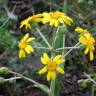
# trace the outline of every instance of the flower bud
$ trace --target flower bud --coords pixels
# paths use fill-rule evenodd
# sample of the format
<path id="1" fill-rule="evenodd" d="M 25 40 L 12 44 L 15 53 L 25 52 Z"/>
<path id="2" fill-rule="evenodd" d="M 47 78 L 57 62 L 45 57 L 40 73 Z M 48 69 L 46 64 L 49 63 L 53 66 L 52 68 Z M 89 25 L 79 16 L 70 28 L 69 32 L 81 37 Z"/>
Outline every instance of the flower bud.
<path id="1" fill-rule="evenodd" d="M 9 69 L 6 67 L 1 67 L 0 70 L 0 74 L 8 74 L 9 73 Z"/>

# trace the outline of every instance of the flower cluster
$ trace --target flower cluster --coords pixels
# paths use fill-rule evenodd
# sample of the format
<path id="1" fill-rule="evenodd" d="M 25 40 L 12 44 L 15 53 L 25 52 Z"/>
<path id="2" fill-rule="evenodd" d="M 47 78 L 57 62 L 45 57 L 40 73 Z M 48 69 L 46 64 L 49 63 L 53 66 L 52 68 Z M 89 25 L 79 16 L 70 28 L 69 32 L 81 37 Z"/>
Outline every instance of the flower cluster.
<path id="1" fill-rule="evenodd" d="M 47 75 L 47 80 L 52 80 L 50 79 L 54 80 L 56 77 L 56 71 L 62 74 L 64 74 L 64 70 L 59 66 L 60 64 L 64 63 L 65 60 L 63 59 L 61 55 L 58 55 L 52 59 L 51 60 L 45 52 L 43 55 L 43 57 L 41 57 L 41 61 L 43 65 L 44 63 L 45 67 L 40 70 L 39 73 L 39 74 L 43 74 L 47 72 L 48 72 Z M 20 48 L 19 54 L 19 58 L 23 58 L 26 57 L 26 53 L 29 54 L 33 52 L 34 52 L 34 50 L 30 44 L 30 42 L 31 42 L 36 38 L 32 37 L 29 37 L 29 36 L 28 32 L 21 40 L 19 44 L 19 50 Z"/>
<path id="2" fill-rule="evenodd" d="M 63 12 L 55 11 L 57 12 L 52 12 L 46 13 L 38 14 L 31 16 L 30 16 L 26 19 L 21 22 L 20 28 L 22 28 L 24 25 L 26 28 L 27 29 L 31 29 L 31 24 L 30 26 L 31 22 L 35 21 L 33 22 L 40 22 L 44 24 L 45 24 L 49 23 L 51 27 L 52 26 L 55 26 L 56 27 L 60 25 L 60 24 L 64 24 L 62 25 L 66 24 L 70 26 L 72 25 L 70 24 L 74 21 L 64 13 Z"/>
<path id="3" fill-rule="evenodd" d="M 90 52 L 90 60 L 91 62 L 94 58 L 93 52 L 95 49 L 94 45 L 95 41 L 94 37 L 89 33 L 90 32 L 85 29 L 78 27 L 74 30 L 77 31 L 80 33 L 79 42 L 84 45 L 86 46 L 85 53 L 85 54 L 89 54 L 87 53 Z"/>
<path id="4" fill-rule="evenodd" d="M 20 28 L 24 27 L 24 25 L 26 29 L 31 29 L 31 23 L 34 22 L 40 22 L 44 24 L 49 24 L 50 26 L 57 27 L 57 26 L 67 24 L 65 25 L 71 26 L 71 25 L 73 21 L 73 20 L 64 13 L 57 11 L 53 12 L 38 14 L 31 16 L 30 16 L 26 19 L 21 22 Z M 44 66 L 45 64 L 44 68 L 42 68 L 39 72 L 39 74 L 42 74 L 47 73 L 47 80 L 52 80 L 50 79 L 54 80 L 56 78 L 56 74 L 59 73 L 64 74 L 64 70 L 63 70 L 61 66 L 60 68 L 60 64 L 64 63 L 65 59 L 64 61 L 64 58 L 62 58 L 62 55 L 58 55 L 53 58 L 49 58 L 49 56 L 45 53 L 44 53 L 42 58 L 41 56 L 41 61 Z M 79 37 L 79 43 L 80 43 L 86 46 L 85 53 L 86 54 L 88 54 L 89 51 L 90 54 L 90 61 L 94 59 L 94 55 L 93 53 L 95 49 L 94 45 L 95 41 L 94 37 L 93 37 L 87 29 L 84 29 L 80 27 L 76 27 L 75 31 L 79 33 L 80 34 Z M 29 36 L 28 32 L 22 39 L 19 44 L 19 50 L 20 48 L 19 54 L 19 58 L 23 58 L 26 57 L 26 54 L 32 54 L 30 53 L 34 52 L 34 50 L 32 46 L 30 44 L 34 39 L 34 37 L 29 37 Z"/>

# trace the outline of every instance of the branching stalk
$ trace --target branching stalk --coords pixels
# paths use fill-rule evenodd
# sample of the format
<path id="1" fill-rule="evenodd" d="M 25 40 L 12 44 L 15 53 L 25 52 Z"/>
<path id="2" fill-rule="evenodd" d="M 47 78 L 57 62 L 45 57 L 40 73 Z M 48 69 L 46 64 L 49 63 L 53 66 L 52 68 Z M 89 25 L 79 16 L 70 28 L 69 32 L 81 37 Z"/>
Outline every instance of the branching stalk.
<path id="1" fill-rule="evenodd" d="M 74 48 L 75 47 L 77 47 L 80 43 L 79 41 L 74 47 L 69 50 L 64 56 L 65 58 Z"/>
<path id="2" fill-rule="evenodd" d="M 52 48 L 52 47 L 47 40 L 42 33 L 41 31 L 40 33 L 40 31 L 37 27 L 36 30 L 40 35 L 49 48 L 53 49 Z"/>
<path id="3" fill-rule="evenodd" d="M 65 34 L 63 34 L 63 48 L 64 50 L 65 44 Z M 62 52 L 62 56 L 64 56 L 64 51 L 63 49 Z"/>
<path id="4" fill-rule="evenodd" d="M 57 48 L 56 51 L 68 49 L 81 49 L 78 47 L 65 47 L 61 48 Z"/>
<path id="5" fill-rule="evenodd" d="M 83 74 L 92 82 L 96 85 L 96 81 L 93 79 L 92 79 L 90 75 L 86 73 Z"/>
<path id="6" fill-rule="evenodd" d="M 11 78 L 3 80 L 5 81 L 5 82 L 14 80 L 21 79 L 21 77 L 13 77 Z"/>
<path id="7" fill-rule="evenodd" d="M 55 94 L 54 90 L 55 92 L 55 84 L 56 80 L 52 80 L 51 83 L 50 88 L 50 92 L 49 96 L 56 96 L 53 94 Z"/>
<path id="8" fill-rule="evenodd" d="M 45 92 L 45 93 L 49 94 L 49 90 L 46 90 L 44 86 L 43 88 L 43 85 L 35 81 L 34 80 L 24 76 L 18 73 L 11 71 L 9 72 L 20 77 L 23 79 L 28 81 L 34 84 L 39 88 Z"/>
<path id="9" fill-rule="evenodd" d="M 36 47 L 34 46 L 33 48 L 45 50 L 51 50 L 51 48 L 43 47 Z"/>

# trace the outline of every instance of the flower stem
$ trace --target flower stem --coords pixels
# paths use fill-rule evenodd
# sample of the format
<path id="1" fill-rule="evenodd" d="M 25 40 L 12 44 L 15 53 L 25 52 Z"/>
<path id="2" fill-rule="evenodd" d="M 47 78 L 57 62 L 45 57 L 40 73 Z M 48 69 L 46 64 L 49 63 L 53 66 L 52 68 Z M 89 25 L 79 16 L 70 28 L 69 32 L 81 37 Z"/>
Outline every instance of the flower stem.
<path id="1" fill-rule="evenodd" d="M 63 34 L 63 49 L 64 49 L 65 45 L 65 34 Z M 62 49 L 62 56 L 64 56 L 64 52 L 65 53 Z"/>
<path id="2" fill-rule="evenodd" d="M 50 90 L 49 96 L 55 96 L 55 87 L 56 79 L 55 79 L 51 81 Z M 59 26 L 56 31 L 57 32 L 53 32 L 53 39 L 52 46 L 54 49 L 56 41 L 57 37 L 57 33 L 59 32 Z M 54 58 L 55 54 L 55 51 L 51 51 L 51 58 Z"/>
<path id="3" fill-rule="evenodd" d="M 61 48 L 57 48 L 56 51 L 68 49 L 81 49 L 78 47 L 65 47 Z"/>
<path id="4" fill-rule="evenodd" d="M 13 78 L 5 79 L 5 82 L 14 80 L 21 79 L 21 77 L 11 77 Z"/>
<path id="5" fill-rule="evenodd" d="M 52 47 L 47 40 L 42 33 L 41 31 L 40 33 L 40 31 L 37 27 L 36 30 L 40 35 L 49 48 L 53 49 L 52 48 Z"/>
<path id="6" fill-rule="evenodd" d="M 55 93 L 54 95 L 55 92 L 54 93 L 55 90 L 55 83 L 56 79 L 51 81 L 50 90 L 49 96 L 55 96 Z"/>
<path id="7" fill-rule="evenodd" d="M 74 48 L 75 47 L 77 47 L 80 43 L 79 41 L 75 46 L 71 48 L 64 56 L 65 58 Z"/>
<path id="8" fill-rule="evenodd" d="M 35 47 L 35 45 L 33 48 L 45 50 L 51 50 L 51 48 L 43 47 L 37 47 L 39 46 Z"/>
<path id="9" fill-rule="evenodd" d="M 55 33 L 54 44 L 56 43 L 57 36 L 60 28 L 58 25 L 56 32 Z"/>
<path id="10" fill-rule="evenodd" d="M 35 84 L 35 86 L 39 88 L 45 92 L 45 93 L 49 94 L 49 90 L 47 87 L 48 90 L 46 90 L 45 86 L 44 86 L 41 84 L 31 79 L 20 74 L 12 71 L 9 72 L 22 78 L 23 78 L 23 79 L 28 81 L 34 84 Z"/>

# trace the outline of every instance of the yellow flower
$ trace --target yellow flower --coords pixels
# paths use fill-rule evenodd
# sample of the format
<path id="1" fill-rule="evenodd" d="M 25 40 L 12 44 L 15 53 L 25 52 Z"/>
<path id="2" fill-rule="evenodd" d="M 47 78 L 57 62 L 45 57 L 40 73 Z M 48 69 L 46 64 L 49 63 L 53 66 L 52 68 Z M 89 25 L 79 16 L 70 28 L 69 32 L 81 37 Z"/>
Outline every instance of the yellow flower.
<path id="1" fill-rule="evenodd" d="M 42 14 L 35 14 L 37 15 L 30 16 L 26 19 L 21 22 L 20 28 L 24 27 L 24 25 L 26 29 L 31 29 L 31 24 L 30 23 L 34 21 L 35 22 L 41 22 L 42 20 Z"/>
<path id="2" fill-rule="evenodd" d="M 22 58 L 26 57 L 26 53 L 29 54 L 33 52 L 34 52 L 34 50 L 30 44 L 28 43 L 32 42 L 32 40 L 36 39 L 28 36 L 30 35 L 27 33 L 22 39 L 19 44 L 19 50 L 20 48 L 19 54 L 19 58 Z"/>
<path id="3" fill-rule="evenodd" d="M 94 56 L 93 52 L 95 49 L 94 45 L 95 41 L 95 40 L 91 34 L 89 33 L 85 33 L 85 34 L 80 36 L 79 41 L 81 43 L 86 46 L 85 53 L 85 54 L 89 54 L 87 53 L 90 52 L 90 60 L 91 62 L 94 58 Z"/>
<path id="4" fill-rule="evenodd" d="M 43 24 L 50 23 L 50 26 L 55 26 L 56 27 L 60 24 L 66 24 L 70 26 L 72 25 L 70 24 L 74 21 L 69 17 L 64 14 L 64 13 L 57 11 L 55 12 L 43 13 L 42 16 L 43 14 L 42 22 Z"/>
<path id="5" fill-rule="evenodd" d="M 58 55 L 52 59 L 51 60 L 45 52 L 43 55 L 43 57 L 41 57 L 41 62 L 46 66 L 40 70 L 39 73 L 39 74 L 43 74 L 47 72 L 48 72 L 47 75 L 47 80 L 52 80 L 50 79 L 54 80 L 56 77 L 56 73 L 58 72 L 62 74 L 64 74 L 64 71 L 59 65 L 64 62 L 64 60 L 61 55 Z"/>
<path id="6" fill-rule="evenodd" d="M 76 32 L 80 33 L 80 35 L 84 34 L 85 33 L 89 33 L 89 31 L 80 27 L 76 27 L 75 30 Z"/>
<path id="7" fill-rule="evenodd" d="M 32 19 L 30 16 L 29 17 L 21 22 L 20 28 L 24 27 L 24 25 L 26 29 L 31 29 L 31 27 L 30 23 Z"/>

